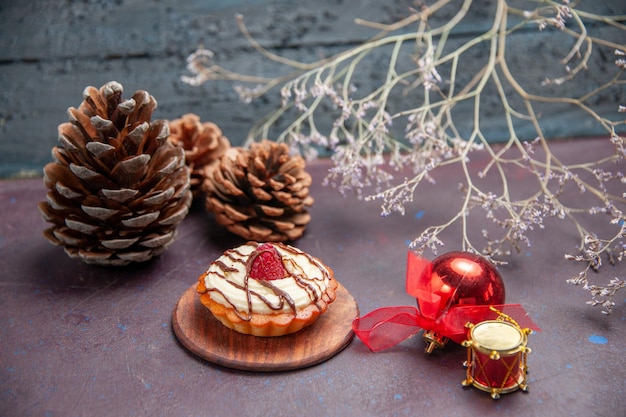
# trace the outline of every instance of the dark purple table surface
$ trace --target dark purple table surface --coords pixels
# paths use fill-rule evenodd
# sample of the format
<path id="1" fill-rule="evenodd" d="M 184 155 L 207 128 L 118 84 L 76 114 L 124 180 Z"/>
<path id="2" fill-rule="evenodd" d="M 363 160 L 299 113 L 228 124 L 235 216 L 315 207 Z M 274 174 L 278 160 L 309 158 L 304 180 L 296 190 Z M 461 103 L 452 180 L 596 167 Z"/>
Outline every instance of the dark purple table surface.
<path id="1" fill-rule="evenodd" d="M 335 357 L 316 366 L 296 371 L 276 373 L 242 372 L 219 367 L 194 357 L 177 340 L 171 328 L 171 315 L 177 300 L 219 254 L 243 241 L 217 227 L 201 205 L 197 203 L 179 228 L 178 238 L 163 255 L 144 264 L 121 268 L 105 268 L 86 265 L 70 259 L 40 235 L 46 226 L 35 205 L 46 196 L 41 179 L 0 181 L 0 416 L 416 416 L 623 416 L 626 409 L 626 307 L 621 293 L 611 317 L 585 304 L 590 294 L 564 282 L 581 267 L 564 259 L 564 252 L 574 252 L 578 239 L 569 222 L 550 221 L 546 230 L 531 233 L 534 244 L 499 269 L 505 280 L 508 302 L 521 303 L 543 331 L 529 336 L 529 392 L 507 394 L 497 401 L 475 388 L 463 388 L 465 349 L 452 343 L 445 350 L 427 358 L 421 337 L 414 337 L 387 351 L 373 354 L 357 339 Z M 458 206 L 458 172 L 453 169 L 436 172 L 437 186 L 423 185 L 404 216 L 380 217 L 378 204 L 340 197 L 334 189 L 320 185 L 330 162 L 321 160 L 307 167 L 314 177 L 312 219 L 306 235 L 293 244 L 325 261 L 355 298 L 362 314 L 386 305 L 414 305 L 415 301 L 403 291 L 407 244 L 427 226 L 448 218 Z M 581 155 L 607 146 L 607 141 L 580 141 L 555 145 L 567 156 Z M 459 229 L 452 229 L 443 235 L 447 251 L 460 249 L 454 243 Z M 527 173 L 517 172 L 516 187 L 522 190 L 534 183 Z M 477 213 L 469 227 L 479 230 L 488 222 Z M 601 275 L 601 283 L 624 271 L 622 265 Z M 597 218 L 597 229 L 606 231 L 614 227 Z M 486 162 L 475 156 L 477 167 Z"/>

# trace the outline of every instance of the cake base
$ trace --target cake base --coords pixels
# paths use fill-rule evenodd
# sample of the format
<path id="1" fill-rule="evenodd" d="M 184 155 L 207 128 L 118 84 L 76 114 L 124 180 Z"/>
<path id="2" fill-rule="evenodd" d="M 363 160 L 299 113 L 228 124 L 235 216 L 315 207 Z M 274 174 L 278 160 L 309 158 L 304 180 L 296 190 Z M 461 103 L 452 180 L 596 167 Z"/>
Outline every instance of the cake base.
<path id="1" fill-rule="evenodd" d="M 318 364 L 334 356 L 349 344 L 353 336 L 351 323 L 359 314 L 358 307 L 352 295 L 339 282 L 335 301 L 329 305 L 328 310 L 318 318 L 315 323 L 295 333 L 274 337 L 260 337 L 242 334 L 228 328 L 221 324 L 201 302 L 196 290 L 197 284 L 192 285 L 180 298 L 173 312 L 172 325 L 175 334 L 183 346 L 196 355 L 212 363 L 239 370 L 273 372 L 300 369 Z"/>

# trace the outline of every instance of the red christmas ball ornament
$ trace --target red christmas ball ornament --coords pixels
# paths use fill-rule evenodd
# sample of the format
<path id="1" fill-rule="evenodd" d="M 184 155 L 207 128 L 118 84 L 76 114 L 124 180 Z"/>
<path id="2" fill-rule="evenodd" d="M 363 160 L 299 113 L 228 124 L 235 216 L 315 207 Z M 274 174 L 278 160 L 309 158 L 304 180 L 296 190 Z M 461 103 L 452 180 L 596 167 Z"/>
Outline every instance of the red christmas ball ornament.
<path id="1" fill-rule="evenodd" d="M 505 304 L 505 288 L 501 276 L 493 264 L 483 257 L 474 253 L 457 251 L 444 254 L 436 258 L 426 265 L 422 265 L 422 269 L 414 283 L 413 291 L 417 297 L 417 303 L 420 314 L 424 317 L 435 321 L 454 306 L 492 305 Z M 426 352 L 430 353 L 436 348 L 444 347 L 448 339 L 434 330 L 428 329 L 424 331 L 423 337 L 427 344 Z"/>

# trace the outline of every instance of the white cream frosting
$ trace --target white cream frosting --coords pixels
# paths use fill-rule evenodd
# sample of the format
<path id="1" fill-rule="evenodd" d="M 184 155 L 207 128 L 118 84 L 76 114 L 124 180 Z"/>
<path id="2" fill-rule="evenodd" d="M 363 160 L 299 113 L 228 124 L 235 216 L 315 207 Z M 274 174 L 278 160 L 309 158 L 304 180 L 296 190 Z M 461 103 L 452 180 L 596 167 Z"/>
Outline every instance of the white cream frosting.
<path id="1" fill-rule="evenodd" d="M 331 278 L 328 270 L 323 264 L 313 257 L 292 246 L 278 243 L 273 244 L 282 258 L 286 273 L 285 278 L 262 282 L 247 276 L 246 265 L 250 256 L 257 247 L 256 243 L 251 242 L 227 251 L 211 264 L 204 277 L 204 284 L 211 298 L 216 302 L 229 307 L 233 307 L 245 318 L 251 313 L 258 313 L 265 314 L 291 311 L 301 309 L 320 299 L 327 289 Z"/>

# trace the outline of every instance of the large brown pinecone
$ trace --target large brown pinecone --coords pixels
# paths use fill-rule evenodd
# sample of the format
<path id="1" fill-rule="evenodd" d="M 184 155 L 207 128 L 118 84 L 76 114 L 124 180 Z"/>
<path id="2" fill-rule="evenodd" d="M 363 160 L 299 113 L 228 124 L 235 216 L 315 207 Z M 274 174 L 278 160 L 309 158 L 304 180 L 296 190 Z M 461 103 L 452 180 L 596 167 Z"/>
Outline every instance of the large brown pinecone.
<path id="1" fill-rule="evenodd" d="M 185 164 L 183 149 L 168 142 L 169 128 L 165 120 L 149 121 L 157 103 L 146 91 L 137 91 L 130 99 L 122 101 L 123 86 L 116 82 L 109 82 L 100 88 L 88 87 L 83 92 L 83 101 L 78 109 L 69 107 L 69 121 L 58 126 L 60 145 L 53 148 L 53 161 L 44 167 L 44 182 L 48 189 L 46 200 L 38 205 L 43 218 L 54 225 L 44 232 L 44 236 L 54 244 L 62 245 L 69 256 L 91 264 L 116 265 L 145 261 L 162 252 L 174 239 L 177 226 L 187 214 L 192 200 L 188 169 Z"/>
<path id="2" fill-rule="evenodd" d="M 209 122 L 201 122 L 200 117 L 194 113 L 184 114 L 181 118 L 169 121 L 170 134 L 169 141 L 176 145 L 181 146 L 185 151 L 185 157 L 186 163 L 190 170 L 191 178 L 191 189 L 195 198 L 201 194 L 201 188 L 204 177 L 205 167 L 217 164 L 219 159 L 230 146 L 229 140 L 223 135 L 221 130 L 215 123 Z"/>
<path id="3" fill-rule="evenodd" d="M 300 156 L 290 156 L 286 145 L 265 140 L 259 143 L 252 144 L 250 148 L 232 147 L 223 155 L 218 166 L 207 173 L 203 188 L 206 194 L 206 205 L 208 210 L 214 213 L 218 223 L 225 226 L 231 232 L 248 240 L 263 241 L 285 241 L 297 239 L 302 236 L 310 219 L 307 209 L 314 201 L 309 192 L 311 177 L 305 170 L 305 162 Z"/>

